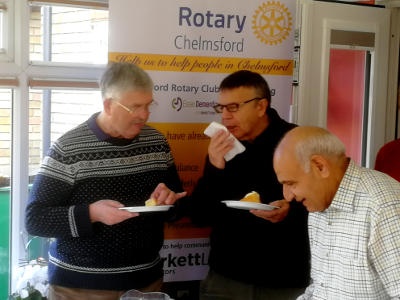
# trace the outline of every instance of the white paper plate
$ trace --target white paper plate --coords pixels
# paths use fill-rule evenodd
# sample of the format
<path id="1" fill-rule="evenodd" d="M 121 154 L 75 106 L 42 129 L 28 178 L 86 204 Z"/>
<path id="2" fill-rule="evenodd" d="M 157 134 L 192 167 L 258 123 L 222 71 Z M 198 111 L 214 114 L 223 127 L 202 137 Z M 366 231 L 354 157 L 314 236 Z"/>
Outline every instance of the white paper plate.
<path id="1" fill-rule="evenodd" d="M 126 210 L 130 212 L 155 212 L 168 211 L 174 205 L 159 205 L 155 206 L 140 206 L 126 207 L 122 207 L 118 209 L 125 210 Z"/>
<path id="2" fill-rule="evenodd" d="M 260 203 L 250 202 L 235 200 L 226 200 L 221 202 L 225 203 L 228 207 L 233 208 L 247 210 L 257 209 L 260 210 L 271 210 L 279 208 L 279 207 L 271 205 Z"/>

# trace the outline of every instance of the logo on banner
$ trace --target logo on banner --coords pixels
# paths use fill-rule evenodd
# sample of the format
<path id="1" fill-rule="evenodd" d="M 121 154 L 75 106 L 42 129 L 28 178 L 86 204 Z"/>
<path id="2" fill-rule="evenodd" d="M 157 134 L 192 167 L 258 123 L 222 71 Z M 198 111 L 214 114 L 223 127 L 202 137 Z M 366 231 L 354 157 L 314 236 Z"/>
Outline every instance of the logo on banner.
<path id="1" fill-rule="evenodd" d="M 171 99 L 171 105 L 172 109 L 178 112 L 184 109 L 192 109 L 196 110 L 196 113 L 204 115 L 214 115 L 216 114 L 213 108 L 213 106 L 217 104 L 215 101 L 203 100 L 190 100 L 184 99 L 178 96 Z"/>
<path id="2" fill-rule="evenodd" d="M 181 98 L 179 97 L 175 97 L 177 98 L 173 98 L 171 104 L 173 109 L 177 111 L 180 111 L 181 110 L 183 106 L 183 102 Z"/>
<path id="3" fill-rule="evenodd" d="M 257 38 L 262 42 L 268 45 L 276 45 L 283 42 L 288 36 L 292 28 L 292 18 L 290 13 L 287 7 L 279 2 L 272 1 L 272 2 L 269 1 L 259 6 L 254 15 L 252 23 L 253 23 L 252 29 Z"/>

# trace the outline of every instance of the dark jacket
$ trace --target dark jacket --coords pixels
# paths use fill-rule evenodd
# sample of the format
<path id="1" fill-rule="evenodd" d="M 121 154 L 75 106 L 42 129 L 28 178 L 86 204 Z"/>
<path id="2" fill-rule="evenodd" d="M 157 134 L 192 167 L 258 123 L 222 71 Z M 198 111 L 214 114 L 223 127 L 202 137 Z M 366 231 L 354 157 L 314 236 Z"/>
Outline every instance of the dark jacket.
<path id="1" fill-rule="evenodd" d="M 266 130 L 255 139 L 254 143 L 242 142 L 246 149 L 245 151 L 226 163 L 225 169 L 221 170 L 212 166 L 207 158 L 203 176 L 199 181 L 191 196 L 191 220 L 196 224 L 204 226 L 210 225 L 212 229 L 210 240 L 211 248 L 209 263 L 211 269 L 227 277 L 244 282 L 272 288 L 304 287 L 308 285 L 309 279 L 309 246 L 307 230 L 307 212 L 301 204 L 292 202 L 289 214 L 284 220 L 278 223 L 272 223 L 261 218 L 257 217 L 245 210 L 230 208 L 220 201 L 225 200 L 239 200 L 248 192 L 257 191 L 260 195 L 263 203 L 269 203 L 273 201 L 283 199 L 282 186 L 277 180 L 272 164 L 273 152 L 277 144 L 285 133 L 296 126 L 281 119 L 273 108 L 268 111 L 270 123 Z"/>

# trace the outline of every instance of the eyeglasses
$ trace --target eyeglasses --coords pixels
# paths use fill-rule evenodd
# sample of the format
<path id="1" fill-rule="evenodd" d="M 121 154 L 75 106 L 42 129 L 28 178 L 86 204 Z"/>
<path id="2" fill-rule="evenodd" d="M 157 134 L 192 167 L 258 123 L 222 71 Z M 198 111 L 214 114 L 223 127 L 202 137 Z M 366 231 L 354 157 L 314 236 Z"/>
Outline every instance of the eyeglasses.
<path id="1" fill-rule="evenodd" d="M 151 112 L 152 108 L 157 105 L 157 101 L 153 100 L 149 103 L 145 105 L 136 105 L 132 107 L 134 108 L 128 108 L 128 107 L 113 99 L 111 99 L 112 101 L 125 110 L 130 114 L 133 114 L 138 112 L 142 110 L 146 112 Z"/>
<path id="2" fill-rule="evenodd" d="M 264 98 L 260 97 L 255 97 L 257 98 L 253 98 L 240 103 L 230 103 L 225 105 L 219 104 L 213 106 L 214 110 L 218 113 L 222 113 L 224 108 L 226 108 L 228 112 L 237 112 L 240 108 L 242 106 L 250 102 L 256 100 L 260 100 Z"/>

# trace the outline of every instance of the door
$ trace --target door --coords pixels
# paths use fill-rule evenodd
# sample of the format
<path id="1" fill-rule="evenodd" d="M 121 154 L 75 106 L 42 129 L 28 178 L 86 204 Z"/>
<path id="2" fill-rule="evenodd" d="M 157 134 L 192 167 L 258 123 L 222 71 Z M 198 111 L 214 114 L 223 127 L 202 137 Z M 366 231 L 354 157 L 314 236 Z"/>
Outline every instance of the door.
<path id="1" fill-rule="evenodd" d="M 390 23 L 390 10 L 382 7 L 357 5 L 348 3 L 305 0 L 297 0 L 297 19 L 295 43 L 295 63 L 292 111 L 292 120 L 300 125 L 314 125 L 324 127 L 334 133 L 346 144 L 347 154 L 360 164 L 369 167 L 373 166 L 378 149 L 385 141 L 385 129 L 387 94 Z"/>

